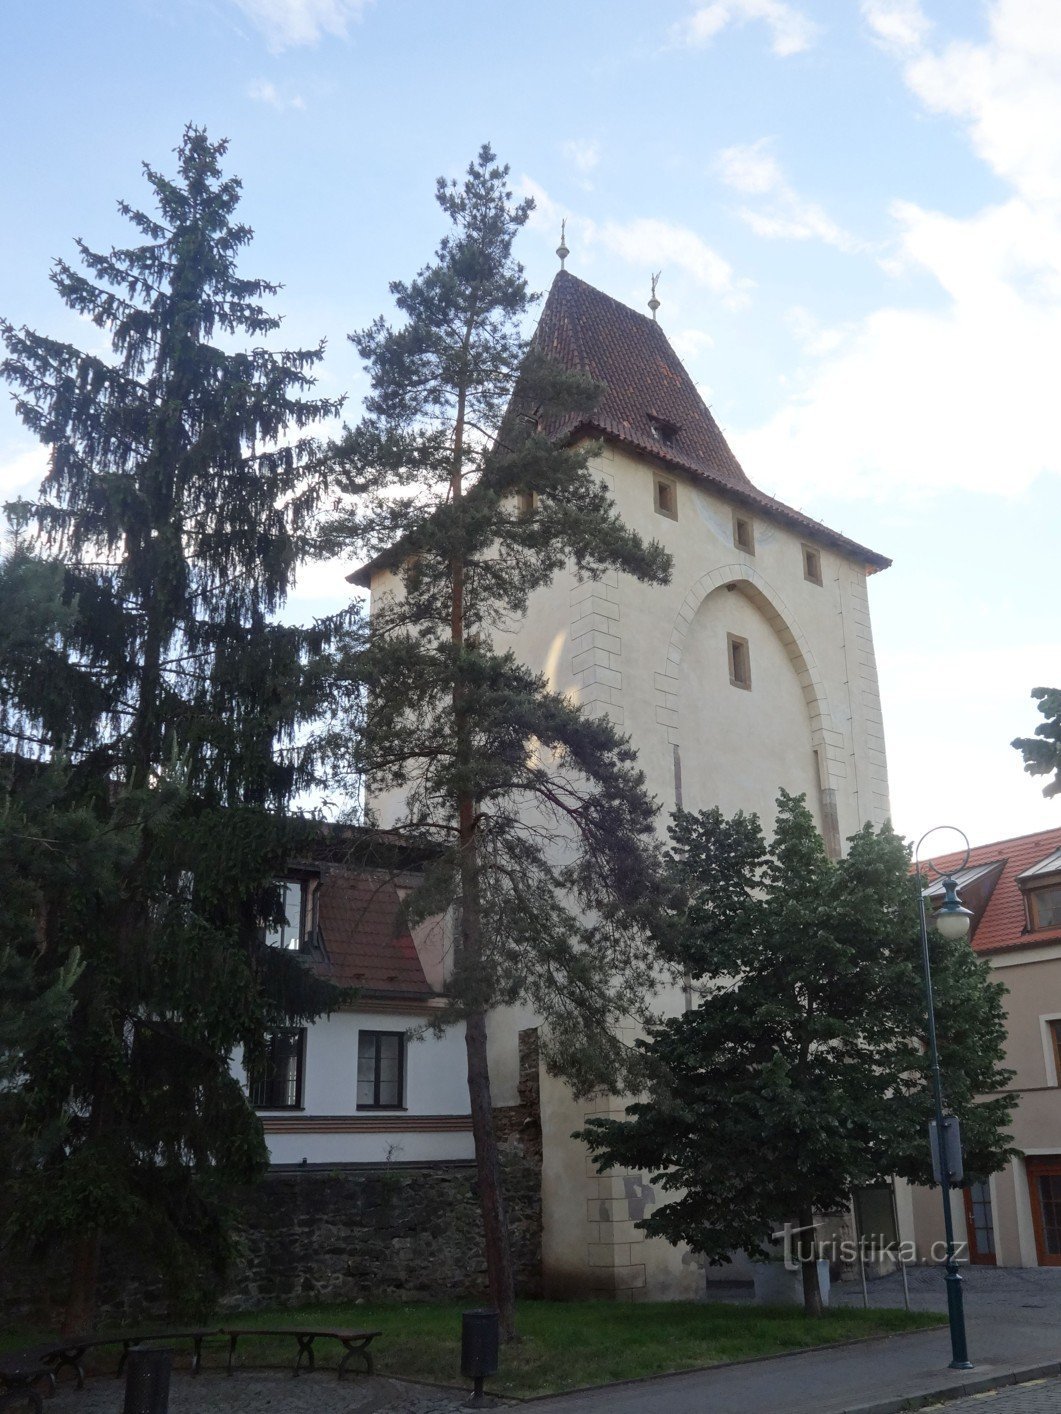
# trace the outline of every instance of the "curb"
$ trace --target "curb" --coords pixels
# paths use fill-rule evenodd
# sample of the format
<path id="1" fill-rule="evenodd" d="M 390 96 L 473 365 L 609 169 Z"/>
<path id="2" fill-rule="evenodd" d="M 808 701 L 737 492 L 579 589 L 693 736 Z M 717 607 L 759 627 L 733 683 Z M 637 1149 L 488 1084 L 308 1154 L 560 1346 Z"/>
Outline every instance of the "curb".
<path id="1" fill-rule="evenodd" d="M 846 1348 L 928 1335 L 946 1327 L 946 1318 L 941 1318 L 940 1324 L 906 1331 L 885 1332 L 764 1355 L 719 1361 L 709 1365 L 695 1366 L 648 1375 L 584 1386 L 545 1394 L 526 1396 L 504 1395 L 500 1397 L 528 1405 L 650 1383 L 747 1366 L 787 1360 Z M 875 1405 L 853 1407 L 835 1414 L 893 1414 L 905 1407 L 900 1403 L 886 1409 Z"/>
<path id="2" fill-rule="evenodd" d="M 903 1414 L 939 1405 L 961 1398 L 985 1393 L 1022 1383 L 1061 1375 L 1061 1360 L 1043 1364 L 1000 1371 L 995 1374 L 965 1379 L 929 1392 L 849 1407 L 835 1414 Z"/>

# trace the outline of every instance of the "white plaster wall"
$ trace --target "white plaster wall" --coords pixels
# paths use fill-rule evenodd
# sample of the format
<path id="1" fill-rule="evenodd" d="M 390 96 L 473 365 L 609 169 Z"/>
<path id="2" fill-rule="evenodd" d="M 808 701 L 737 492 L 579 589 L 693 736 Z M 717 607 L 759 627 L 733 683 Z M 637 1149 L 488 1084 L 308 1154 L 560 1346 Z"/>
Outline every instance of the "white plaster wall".
<path id="1" fill-rule="evenodd" d="M 357 1114 L 356 1097 L 358 1030 L 415 1032 L 424 1025 L 422 1015 L 354 1011 L 336 1013 L 307 1028 L 303 1097 L 305 1114 Z M 410 1035 L 406 1042 L 405 1111 L 411 1115 L 467 1114 L 468 1108 L 463 1025 L 448 1028 L 439 1039 L 430 1034 Z"/>
<path id="2" fill-rule="evenodd" d="M 362 1133 L 333 1133 L 323 1134 L 301 1133 L 266 1134 L 271 1164 L 300 1164 L 401 1163 L 474 1159 L 473 1135 L 468 1131 L 425 1133 L 403 1131 Z"/>

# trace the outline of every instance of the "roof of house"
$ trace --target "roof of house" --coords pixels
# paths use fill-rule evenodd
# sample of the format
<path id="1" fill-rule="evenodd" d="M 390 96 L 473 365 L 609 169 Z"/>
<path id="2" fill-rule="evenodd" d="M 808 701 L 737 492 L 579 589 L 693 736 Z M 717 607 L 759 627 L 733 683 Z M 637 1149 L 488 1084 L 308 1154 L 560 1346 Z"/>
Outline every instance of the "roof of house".
<path id="1" fill-rule="evenodd" d="M 533 340 L 534 346 L 567 368 L 583 372 L 606 387 L 592 415 L 574 414 L 550 424 L 545 430 L 557 436 L 571 437 L 584 432 L 612 439 L 727 492 L 739 500 L 860 561 L 873 570 L 889 567 L 890 560 L 758 490 L 745 474 L 709 410 L 659 324 L 562 269 L 554 279 Z M 671 434 L 661 438 L 661 429 Z"/>
<path id="2" fill-rule="evenodd" d="M 554 278 L 532 341 L 534 347 L 569 370 L 585 373 L 605 388 L 593 414 L 571 414 L 548 422 L 542 430 L 558 439 L 574 440 L 582 436 L 600 437 L 621 444 L 728 494 L 732 499 L 862 563 L 871 572 L 889 567 L 891 560 L 758 490 L 746 475 L 659 324 L 562 269 Z M 373 570 L 393 564 L 397 546 L 346 576 L 350 582 L 369 587 Z"/>
<path id="3" fill-rule="evenodd" d="M 1017 880 L 1061 850 L 1061 826 L 1045 831 L 974 847 L 970 851 L 968 865 L 957 875 L 960 897 L 962 893 L 962 875 L 982 865 L 1002 864 L 982 912 L 972 926 L 972 946 L 976 952 L 998 952 L 1020 947 L 1033 947 L 1061 941 L 1061 928 L 1028 931 L 1024 897 Z M 962 863 L 964 851 L 932 859 L 933 866 L 941 871 L 956 870 Z M 1061 861 L 1056 861 L 1054 868 L 1061 873 Z"/>
<path id="4" fill-rule="evenodd" d="M 356 987 L 365 995 L 433 996 L 402 910 L 402 897 L 398 882 L 390 871 L 336 866 L 322 870 L 318 906 L 318 923 L 325 956 L 320 969 L 339 985 Z"/>

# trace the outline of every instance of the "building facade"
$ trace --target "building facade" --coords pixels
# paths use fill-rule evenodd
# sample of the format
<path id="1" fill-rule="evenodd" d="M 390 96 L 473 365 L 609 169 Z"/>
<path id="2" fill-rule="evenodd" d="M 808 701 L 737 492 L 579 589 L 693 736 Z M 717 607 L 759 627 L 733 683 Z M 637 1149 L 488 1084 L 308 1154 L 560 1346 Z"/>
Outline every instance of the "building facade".
<path id="1" fill-rule="evenodd" d="M 543 353 L 605 385 L 594 416 L 557 423 L 547 430 L 572 444 L 600 443 L 594 464 L 624 520 L 647 538 L 660 540 L 674 558 L 670 584 L 650 587 L 614 573 L 592 583 L 563 572 L 534 596 L 523 621 L 496 638 L 561 692 L 619 725 L 632 739 L 651 792 L 662 805 L 661 827 L 674 807 L 756 811 L 769 830 L 779 787 L 805 795 L 832 855 L 866 821 L 883 824 L 889 809 L 882 720 L 868 604 L 867 578 L 889 561 L 759 491 L 745 474 L 658 324 L 562 270 L 552 284 L 534 340 Z M 665 1298 L 702 1292 L 704 1273 L 692 1255 L 646 1236 L 633 1225 L 657 1200 L 641 1174 L 596 1174 L 583 1146 L 570 1136 L 594 1110 L 575 1100 L 563 1084 L 541 1076 L 544 1286 L 547 1294 Z M 518 1078 L 512 1037 L 537 1019 L 521 1011 L 491 1017 L 491 1071 L 496 1105 L 514 1104 Z M 374 603 L 401 590 L 393 571 L 378 563 L 351 577 L 371 590 Z M 383 826 L 399 818 L 400 800 L 372 800 Z M 659 999 L 669 1009 L 685 1005 L 680 988 Z M 604 1109 L 622 1112 L 623 1099 L 601 1100 Z"/>
<path id="2" fill-rule="evenodd" d="M 972 911 L 970 946 L 988 959 L 995 979 L 1006 987 L 1007 1036 L 1005 1064 L 1015 1072 L 1008 1091 L 1015 1103 L 1011 1132 L 1017 1153 L 1001 1172 L 986 1178 L 973 1174 L 952 1204 L 957 1239 L 967 1244 L 968 1259 L 973 1263 L 1017 1267 L 1061 1265 L 1061 829 L 1057 828 L 973 848 L 966 864 L 959 854 L 934 861 L 937 868 L 954 870 L 963 903 Z M 913 1237 L 920 1257 L 928 1257 L 943 1237 L 942 1206 L 938 1190 L 908 1189 L 901 1197 L 900 1218 L 906 1207 L 906 1236 Z"/>

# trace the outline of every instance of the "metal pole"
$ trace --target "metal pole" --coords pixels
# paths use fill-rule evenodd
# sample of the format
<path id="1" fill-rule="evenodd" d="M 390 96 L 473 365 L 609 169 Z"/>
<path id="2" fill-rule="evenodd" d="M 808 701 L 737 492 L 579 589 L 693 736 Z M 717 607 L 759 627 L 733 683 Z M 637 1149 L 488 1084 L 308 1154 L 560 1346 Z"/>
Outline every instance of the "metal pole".
<path id="1" fill-rule="evenodd" d="M 922 882 L 915 850 L 915 876 L 918 898 L 924 984 L 936 1122 L 936 1139 L 939 1155 L 946 1241 L 946 1260 L 945 1265 L 948 1314 L 952 1352 L 951 1369 L 970 1369 L 964 1316 L 962 1281 L 956 1260 L 951 1204 L 950 1171 L 945 1134 L 942 1086 L 937 1043 L 926 912 Z"/>
<path id="2" fill-rule="evenodd" d="M 910 1301 L 908 1280 L 905 1261 L 900 1249 L 898 1256 L 899 1264 L 902 1280 L 904 1299 L 904 1307 L 908 1312 L 910 1309 Z"/>

